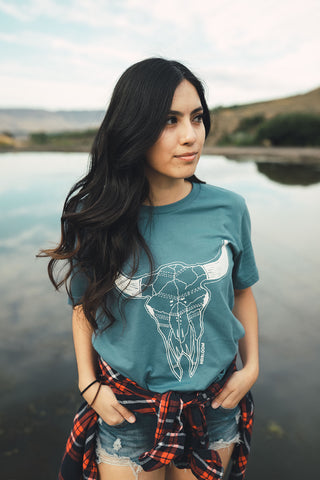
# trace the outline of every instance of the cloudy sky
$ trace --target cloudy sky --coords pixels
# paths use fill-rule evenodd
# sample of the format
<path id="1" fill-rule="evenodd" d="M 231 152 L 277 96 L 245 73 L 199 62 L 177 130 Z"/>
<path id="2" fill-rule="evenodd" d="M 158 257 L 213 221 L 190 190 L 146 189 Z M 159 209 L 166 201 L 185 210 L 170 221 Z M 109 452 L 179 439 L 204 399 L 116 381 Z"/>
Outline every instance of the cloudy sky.
<path id="1" fill-rule="evenodd" d="M 0 0 L 0 48 L 1 54 L 0 87 L 0 107 L 36 107 L 52 109 L 105 109 L 113 87 L 120 75 L 129 65 L 149 56 L 161 56 L 182 61 L 205 81 L 209 106 L 226 105 L 272 99 L 305 92 L 320 86 L 320 1 L 314 0 L 114 0 Z"/>

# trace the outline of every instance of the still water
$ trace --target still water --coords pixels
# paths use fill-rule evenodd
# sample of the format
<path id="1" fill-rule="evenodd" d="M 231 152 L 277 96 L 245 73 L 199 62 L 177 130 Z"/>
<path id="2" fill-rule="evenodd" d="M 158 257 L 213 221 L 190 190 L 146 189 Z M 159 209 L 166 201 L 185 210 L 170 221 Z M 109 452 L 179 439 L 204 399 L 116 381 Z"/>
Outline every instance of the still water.
<path id="1" fill-rule="evenodd" d="M 261 280 L 254 288 L 260 315 L 261 375 L 254 389 L 256 404 L 256 421 L 247 480 L 293 480 L 316 476 L 316 442 L 320 440 L 319 381 L 320 345 L 320 293 L 319 282 L 320 260 L 319 249 L 320 227 L 320 167 L 256 163 L 252 160 L 239 162 L 219 156 L 204 156 L 196 174 L 207 182 L 233 190 L 245 196 L 251 214 L 253 242 Z M 47 278 L 45 260 L 34 258 L 39 249 L 53 246 L 60 236 L 59 218 L 64 199 L 70 187 L 86 171 L 88 155 L 76 153 L 18 153 L 0 155 L 0 259 L 1 265 L 0 288 L 1 311 L 0 354 L 1 369 L 0 374 L 0 449 L 1 477 L 5 480 L 54 480 L 75 409 L 79 404 L 71 329 L 71 310 L 66 304 L 66 294 L 54 292 Z"/>

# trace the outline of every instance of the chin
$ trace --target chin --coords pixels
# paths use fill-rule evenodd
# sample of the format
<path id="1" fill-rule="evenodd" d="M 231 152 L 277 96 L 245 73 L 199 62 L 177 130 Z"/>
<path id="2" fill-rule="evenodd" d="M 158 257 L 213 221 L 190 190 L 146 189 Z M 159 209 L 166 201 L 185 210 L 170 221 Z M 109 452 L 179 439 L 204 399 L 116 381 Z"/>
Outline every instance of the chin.
<path id="1" fill-rule="evenodd" d="M 194 166 L 193 168 L 187 169 L 186 170 L 186 175 L 185 173 L 184 178 L 188 178 L 194 175 L 196 171 L 196 169 Z"/>

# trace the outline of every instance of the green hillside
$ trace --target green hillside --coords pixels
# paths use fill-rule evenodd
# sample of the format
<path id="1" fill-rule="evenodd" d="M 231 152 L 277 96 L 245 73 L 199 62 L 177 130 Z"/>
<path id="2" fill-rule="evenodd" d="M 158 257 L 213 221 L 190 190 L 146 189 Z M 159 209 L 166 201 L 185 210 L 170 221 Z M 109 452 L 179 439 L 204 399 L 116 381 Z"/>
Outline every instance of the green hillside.
<path id="1" fill-rule="evenodd" d="M 216 146 L 267 146 L 320 147 L 320 87 L 305 94 L 297 95 L 285 98 L 249 104 L 215 108 L 211 111 L 212 127 L 206 142 L 208 148 Z M 13 150 L 90 151 L 97 128 L 65 130 L 53 133 L 45 129 L 46 123 L 37 123 L 42 126 L 42 130 L 30 132 L 27 140 L 16 139 L 8 129 L 0 135 L 0 151 Z M 81 122 L 88 121 L 85 117 L 85 112 L 81 112 Z M 28 111 L 28 122 L 31 122 L 31 111 Z M 91 114 L 90 121 L 92 121 L 93 112 L 87 112 Z M 65 119 L 68 112 L 63 112 Z M 95 114 L 101 115 L 100 111 Z"/>
<path id="2" fill-rule="evenodd" d="M 222 145 L 252 145 L 315 146 L 320 145 L 319 131 L 320 123 L 320 87 L 305 94 L 274 100 L 243 105 L 236 105 L 228 107 L 219 107 L 211 111 L 212 127 L 211 132 L 207 140 L 207 146 Z M 273 132 L 282 129 L 278 136 Z M 300 134 L 303 129 L 305 134 Z"/>

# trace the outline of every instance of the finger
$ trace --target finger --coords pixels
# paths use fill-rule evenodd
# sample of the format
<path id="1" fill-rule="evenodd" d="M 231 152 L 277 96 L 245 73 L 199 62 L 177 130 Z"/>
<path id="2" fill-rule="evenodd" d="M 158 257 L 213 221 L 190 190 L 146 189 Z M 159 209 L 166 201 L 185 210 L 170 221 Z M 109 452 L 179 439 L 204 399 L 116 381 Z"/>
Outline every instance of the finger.
<path id="1" fill-rule="evenodd" d="M 217 408 L 227 399 L 231 392 L 226 389 L 224 389 L 213 401 L 211 404 L 212 408 L 216 409 Z"/>
<path id="2" fill-rule="evenodd" d="M 239 403 L 240 402 L 236 399 L 230 396 L 225 400 L 227 401 L 223 402 L 221 406 L 226 409 L 234 409 Z"/>
<path id="3" fill-rule="evenodd" d="M 121 416 L 130 423 L 134 423 L 136 420 L 136 418 L 132 412 L 119 403 L 114 406 L 114 407 Z"/>

